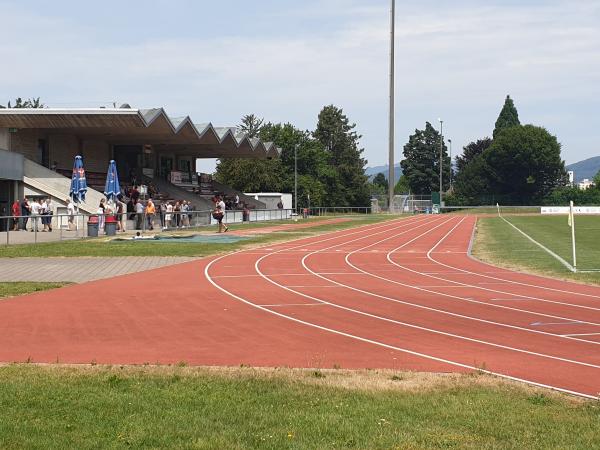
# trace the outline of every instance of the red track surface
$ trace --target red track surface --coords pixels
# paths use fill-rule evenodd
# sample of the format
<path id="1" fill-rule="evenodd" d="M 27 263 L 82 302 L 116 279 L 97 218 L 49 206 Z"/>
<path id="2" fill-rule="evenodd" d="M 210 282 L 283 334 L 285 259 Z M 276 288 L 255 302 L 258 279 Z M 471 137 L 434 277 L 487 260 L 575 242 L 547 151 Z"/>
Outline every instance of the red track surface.
<path id="1" fill-rule="evenodd" d="M 424 216 L 373 225 L 176 266 L 0 301 L 0 361 L 18 361 L 88 363 L 171 363 L 184 360 L 191 364 L 315 367 L 382 368 L 435 371 L 467 371 L 476 369 L 593 398 L 600 392 L 600 288 L 512 272 L 475 261 L 468 253 L 475 217 Z"/>

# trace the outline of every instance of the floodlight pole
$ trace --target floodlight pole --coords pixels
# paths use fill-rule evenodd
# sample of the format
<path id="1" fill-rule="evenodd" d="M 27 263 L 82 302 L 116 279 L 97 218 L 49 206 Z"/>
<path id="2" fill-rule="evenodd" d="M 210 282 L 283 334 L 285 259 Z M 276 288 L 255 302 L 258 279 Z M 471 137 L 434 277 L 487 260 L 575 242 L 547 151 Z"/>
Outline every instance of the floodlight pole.
<path id="1" fill-rule="evenodd" d="M 297 152 L 299 144 L 296 144 L 294 148 L 294 210 L 296 214 L 298 210 L 297 205 L 297 156 Z"/>
<path id="2" fill-rule="evenodd" d="M 394 156 L 394 134 L 395 120 L 394 97 L 395 75 L 394 77 L 395 62 L 395 0 L 391 0 L 390 25 L 390 65 L 389 88 L 389 162 L 388 185 L 388 210 L 391 214 L 393 210 L 393 203 L 395 183 Z"/>
<path id="3" fill-rule="evenodd" d="M 443 120 L 439 118 L 440 126 L 440 158 L 439 163 L 440 161 L 439 174 L 439 200 L 440 204 L 439 206 L 441 210 L 442 204 L 442 194 L 443 188 L 442 179 L 443 157 Z"/>

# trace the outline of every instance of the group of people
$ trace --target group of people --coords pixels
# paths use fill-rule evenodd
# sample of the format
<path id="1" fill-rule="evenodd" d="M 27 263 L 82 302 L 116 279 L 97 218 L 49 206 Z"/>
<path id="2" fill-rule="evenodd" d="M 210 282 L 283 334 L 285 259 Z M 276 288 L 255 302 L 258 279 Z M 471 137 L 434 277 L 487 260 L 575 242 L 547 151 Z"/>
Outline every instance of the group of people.
<path id="1" fill-rule="evenodd" d="M 162 229 L 173 228 L 185 228 L 190 226 L 192 221 L 192 216 L 191 212 L 195 210 L 190 201 L 183 200 L 181 201 L 170 201 L 161 203 L 160 208 L 160 220 Z"/>
<path id="2" fill-rule="evenodd" d="M 15 200 L 11 207 L 12 217 L 12 231 L 27 231 L 28 222 L 30 222 L 30 231 L 52 232 L 52 218 L 54 210 L 54 206 L 50 197 L 39 199 L 35 198 L 29 199 L 25 196 L 21 201 Z M 41 221 L 42 228 L 38 227 Z"/>

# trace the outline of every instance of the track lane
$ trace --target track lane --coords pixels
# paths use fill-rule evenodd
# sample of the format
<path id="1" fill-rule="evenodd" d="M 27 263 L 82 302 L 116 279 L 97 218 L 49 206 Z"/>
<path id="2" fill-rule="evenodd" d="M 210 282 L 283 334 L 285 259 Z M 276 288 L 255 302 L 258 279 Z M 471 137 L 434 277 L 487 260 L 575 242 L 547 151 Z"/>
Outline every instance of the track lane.
<path id="1" fill-rule="evenodd" d="M 301 311 L 298 311 L 299 308 L 295 308 L 293 314 L 295 315 L 306 316 L 313 320 L 334 320 L 332 325 L 337 326 L 341 326 L 345 323 L 350 323 L 349 318 L 345 318 L 341 321 L 337 320 L 327 315 L 330 313 L 323 312 L 327 309 L 319 308 L 318 309 L 312 308 L 301 308 Z M 292 320 L 300 320 L 310 326 L 319 326 L 315 324 L 309 324 L 309 321 L 303 321 L 297 318 L 294 319 L 290 313 L 286 313 L 281 315 L 281 317 L 286 317 Z M 335 265 L 332 266 L 322 267 L 318 270 L 327 270 L 327 269 L 331 270 L 335 269 Z M 295 294 L 306 299 L 311 297 L 295 291 Z M 496 355 L 496 360 L 503 361 L 503 357 Z M 291 292 L 295 290 L 289 288 L 285 288 L 285 286 L 281 286 L 287 291 Z M 464 364 L 454 361 L 457 365 L 464 368 Z M 313 301 L 316 301 L 316 303 L 320 303 L 318 298 L 312 298 Z M 224 292 L 230 292 L 229 289 L 235 289 L 228 287 L 228 289 L 224 289 Z M 207 268 L 206 274 L 209 279 L 211 278 L 208 274 L 208 266 Z M 332 332 L 337 331 L 332 328 L 327 327 Z M 425 358 L 431 357 L 433 355 L 424 355 Z M 473 349 L 474 354 L 478 354 L 476 350 L 477 349 Z M 384 345 L 388 345 L 380 341 L 379 344 Z M 531 366 L 532 362 L 528 360 L 528 364 Z M 396 327 L 400 324 L 394 323 L 394 326 Z M 346 250 L 349 244 L 345 243 Z M 381 318 L 377 318 L 376 321 L 381 321 Z M 352 312 L 351 316 L 357 313 L 356 312 Z M 557 373 L 562 372 L 558 368 Z M 406 351 L 411 351 L 408 349 L 402 349 Z M 280 267 L 282 263 L 276 265 Z M 595 368 L 589 368 L 595 371 Z M 238 296 L 240 298 L 244 298 L 239 295 Z M 265 278 L 269 279 L 268 278 L 265 274 Z M 253 304 L 251 300 L 249 303 Z M 469 366 L 470 367 L 477 367 L 475 366 Z M 265 257 L 261 257 L 262 260 Z M 317 317 L 313 317 L 314 314 Z M 371 332 L 366 330 L 365 332 Z M 392 338 L 389 335 L 388 338 Z M 434 355 L 433 358 L 437 358 Z M 330 258 L 334 256 L 329 256 Z M 232 295 L 237 295 L 236 293 Z M 267 310 L 269 308 L 264 308 Z M 274 311 L 269 311 L 272 313 Z M 577 382 L 572 382 L 575 384 Z M 272 282 L 274 281 L 268 280 Z M 352 277 L 352 275 L 349 276 Z M 278 313 L 276 314 L 282 314 Z M 389 332 L 392 333 L 394 332 Z M 442 359 L 444 358 L 439 358 Z M 573 363 L 568 363 L 571 364 Z"/>

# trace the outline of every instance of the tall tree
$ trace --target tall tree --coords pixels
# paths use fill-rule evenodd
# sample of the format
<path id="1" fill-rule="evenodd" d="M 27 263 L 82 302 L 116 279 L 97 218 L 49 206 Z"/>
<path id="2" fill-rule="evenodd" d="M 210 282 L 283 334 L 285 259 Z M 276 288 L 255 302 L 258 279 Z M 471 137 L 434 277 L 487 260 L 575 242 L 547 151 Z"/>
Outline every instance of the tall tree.
<path id="1" fill-rule="evenodd" d="M 411 191 L 416 194 L 426 195 L 439 190 L 440 146 L 441 137 L 438 131 L 427 121 L 424 130 L 416 129 L 414 134 L 409 137 L 409 141 L 404 147 L 404 159 L 401 163 L 403 174 L 406 178 Z M 442 143 L 442 165 L 443 190 L 445 191 L 449 188 L 450 170 L 450 160 L 445 143 Z"/>
<path id="2" fill-rule="evenodd" d="M 241 131 L 247 134 L 249 138 L 254 138 L 258 136 L 264 123 L 264 119 L 260 118 L 253 114 L 249 114 L 242 117 L 241 122 L 237 128 Z"/>
<path id="3" fill-rule="evenodd" d="M 375 185 L 380 186 L 383 190 L 383 192 L 387 192 L 388 184 L 387 180 L 384 173 L 378 173 L 373 179 L 372 183 Z"/>
<path id="4" fill-rule="evenodd" d="M 556 138 L 544 128 L 531 125 L 516 126 L 506 129 L 495 138 L 493 144 L 482 154 L 489 176 L 491 192 L 504 196 L 506 202 L 510 202 L 514 204 L 528 204 L 540 202 L 542 198 L 558 187 L 566 185 L 567 177 L 564 162 L 561 158 L 561 147 Z"/>
<path id="5" fill-rule="evenodd" d="M 269 191 L 276 192 L 281 190 L 283 186 L 284 172 L 281 162 L 278 158 L 272 159 L 223 158 L 218 161 L 215 176 L 216 180 L 222 183 L 230 186 L 237 190 L 244 192 L 262 192 Z M 264 120 L 259 118 L 253 114 L 249 114 L 242 117 L 241 122 L 237 129 L 245 133 L 250 137 L 256 137 L 260 134 Z"/>
<path id="6" fill-rule="evenodd" d="M 456 157 L 456 167 L 458 172 L 464 170 L 468 164 L 485 151 L 492 143 L 492 139 L 487 137 L 470 143 L 464 147 L 462 155 Z"/>
<path id="7" fill-rule="evenodd" d="M 330 105 L 323 108 L 319 114 L 317 126 L 312 136 L 326 149 L 328 156 L 328 162 L 332 169 L 330 178 L 326 179 L 330 205 L 343 206 L 369 206 L 369 199 L 368 177 L 364 173 L 364 168 L 366 164 L 366 160 L 362 158 L 363 149 L 359 147 L 360 136 L 354 130 L 356 125 L 350 122 L 342 109 Z"/>
<path id="8" fill-rule="evenodd" d="M 507 95 L 503 107 L 495 124 L 495 128 L 493 132 L 493 137 L 494 139 L 498 136 L 500 132 L 511 127 L 520 125 L 520 123 L 517 110 L 512 100 L 509 95 Z"/>

